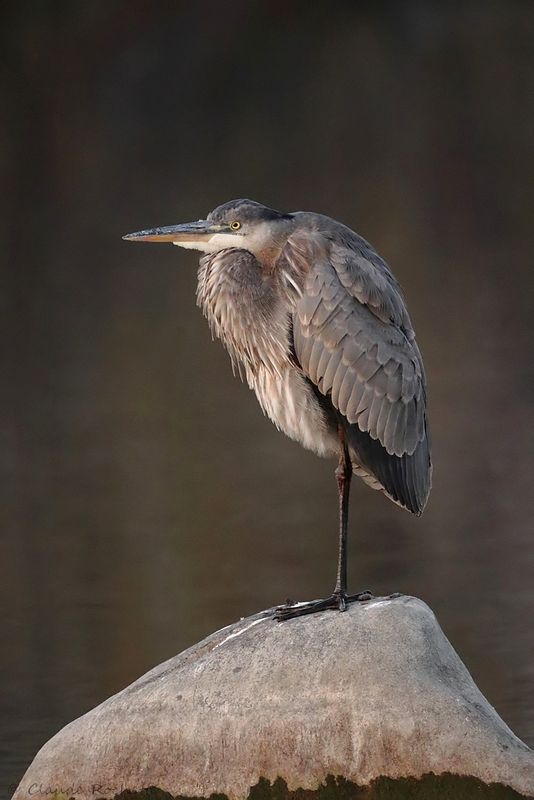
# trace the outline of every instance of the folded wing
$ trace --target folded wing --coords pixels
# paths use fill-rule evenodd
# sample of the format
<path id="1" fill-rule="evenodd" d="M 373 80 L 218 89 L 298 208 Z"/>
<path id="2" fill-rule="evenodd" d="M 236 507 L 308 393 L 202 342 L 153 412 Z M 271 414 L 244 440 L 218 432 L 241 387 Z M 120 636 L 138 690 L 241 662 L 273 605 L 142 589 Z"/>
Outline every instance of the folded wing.
<path id="1" fill-rule="evenodd" d="M 392 499 L 415 513 L 422 512 L 430 489 L 431 467 L 426 418 L 425 376 L 421 357 L 400 289 L 387 266 L 365 241 L 356 237 L 345 245 L 334 244 L 317 233 L 313 243 L 289 239 L 284 255 L 289 263 L 302 267 L 304 247 L 308 248 L 302 294 L 296 303 L 293 321 L 293 333 L 295 354 L 304 373 L 323 395 L 329 399 L 344 421 L 351 451 L 371 484 L 375 481 Z"/>

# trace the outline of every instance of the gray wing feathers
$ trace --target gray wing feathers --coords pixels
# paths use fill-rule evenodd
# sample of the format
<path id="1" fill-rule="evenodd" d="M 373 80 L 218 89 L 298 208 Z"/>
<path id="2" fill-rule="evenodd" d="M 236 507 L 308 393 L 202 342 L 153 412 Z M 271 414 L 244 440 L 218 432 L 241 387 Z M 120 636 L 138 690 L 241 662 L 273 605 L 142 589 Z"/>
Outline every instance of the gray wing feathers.
<path id="1" fill-rule="evenodd" d="M 363 467 L 372 466 L 372 472 L 394 500 L 419 512 L 424 505 L 430 486 L 430 457 L 426 426 L 426 406 L 424 369 L 411 323 L 398 285 L 385 264 L 363 240 L 357 240 L 359 247 L 344 247 L 322 240 L 308 260 L 309 269 L 304 281 L 304 288 L 293 315 L 293 336 L 296 356 L 305 373 L 347 421 L 356 452 L 361 454 Z M 291 261 L 291 250 L 284 255 Z"/>
<path id="2" fill-rule="evenodd" d="M 354 299 L 341 284 L 334 267 L 328 261 L 316 265 L 307 282 L 303 296 L 297 304 L 294 325 L 294 337 L 297 356 L 306 373 L 325 395 L 330 394 L 333 404 L 347 419 L 380 441 L 388 453 L 400 456 L 406 453 L 411 454 L 425 435 L 424 415 L 425 411 L 422 362 L 407 333 L 393 325 L 386 324 L 367 307 Z"/>
<path id="3" fill-rule="evenodd" d="M 330 255 L 332 265 L 341 284 L 353 298 L 357 299 L 360 303 L 372 309 L 374 314 L 385 323 L 392 322 L 402 326 L 409 320 L 399 286 L 386 264 L 372 249 L 364 240 L 360 240 L 357 250 L 332 244 Z"/>

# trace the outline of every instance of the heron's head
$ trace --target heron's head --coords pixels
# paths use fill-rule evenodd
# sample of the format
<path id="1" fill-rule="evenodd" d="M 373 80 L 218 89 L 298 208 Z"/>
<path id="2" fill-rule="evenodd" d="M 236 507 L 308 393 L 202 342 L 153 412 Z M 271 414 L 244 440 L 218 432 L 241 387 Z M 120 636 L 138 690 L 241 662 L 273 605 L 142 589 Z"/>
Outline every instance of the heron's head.
<path id="1" fill-rule="evenodd" d="M 257 256 L 270 250 L 282 246 L 290 232 L 293 216 L 264 206 L 252 200 L 241 199 L 228 202 L 218 207 L 208 214 L 207 218 L 193 222 L 139 231 L 123 236 L 125 240 L 151 242 L 168 242 L 187 249 L 194 249 L 209 253 L 216 252 L 230 248 L 237 248 L 247 250 Z"/>

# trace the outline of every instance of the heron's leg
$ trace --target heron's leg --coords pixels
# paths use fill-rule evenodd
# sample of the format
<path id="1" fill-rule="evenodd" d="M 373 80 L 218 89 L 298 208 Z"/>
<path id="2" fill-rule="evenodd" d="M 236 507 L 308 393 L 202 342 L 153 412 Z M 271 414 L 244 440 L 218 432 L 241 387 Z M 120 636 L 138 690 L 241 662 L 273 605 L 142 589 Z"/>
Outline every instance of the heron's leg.
<path id="1" fill-rule="evenodd" d="M 343 432 L 340 431 L 341 452 L 339 462 L 335 472 L 338 487 L 339 503 L 339 541 L 337 579 L 333 594 L 325 599 L 299 603 L 287 603 L 277 608 L 274 617 L 280 621 L 329 609 L 344 611 L 349 603 L 357 601 L 366 601 L 372 599 L 372 593 L 366 590 L 350 596 L 347 595 L 347 531 L 350 485 L 352 474 L 352 465 Z"/>
<path id="2" fill-rule="evenodd" d="M 342 449 L 335 473 L 338 488 L 339 504 L 339 543 L 337 577 L 333 595 L 339 599 L 339 608 L 342 612 L 346 609 L 347 589 L 347 536 L 350 486 L 352 474 L 352 465 L 343 434 L 340 434 Z"/>

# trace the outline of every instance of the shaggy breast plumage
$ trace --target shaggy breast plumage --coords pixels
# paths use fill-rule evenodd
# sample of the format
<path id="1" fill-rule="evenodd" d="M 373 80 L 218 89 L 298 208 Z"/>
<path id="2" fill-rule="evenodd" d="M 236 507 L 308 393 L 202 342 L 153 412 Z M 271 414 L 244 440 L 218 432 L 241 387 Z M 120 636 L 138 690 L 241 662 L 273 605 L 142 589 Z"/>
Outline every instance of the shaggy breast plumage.
<path id="1" fill-rule="evenodd" d="M 294 276 L 282 265 L 276 273 L 264 269 L 252 254 L 246 251 L 229 249 L 201 259 L 198 277 L 197 301 L 207 318 L 214 336 L 221 340 L 230 355 L 234 368 L 255 392 L 262 409 L 278 429 L 307 448 L 323 456 L 336 454 L 337 442 L 330 429 L 327 418 L 308 382 L 295 365 L 292 338 L 292 317 L 288 310 L 294 303 L 282 303 L 282 297 L 288 299 L 293 295 L 295 302 L 300 292 Z"/>
<path id="2" fill-rule="evenodd" d="M 282 305 L 275 289 L 273 276 L 265 273 L 259 263 L 252 254 L 245 250 L 227 249 L 201 259 L 198 274 L 197 303 L 202 308 L 214 335 L 221 340 L 230 354 L 233 364 L 238 370 L 244 368 L 248 383 L 252 387 L 255 372 L 261 367 L 279 377 L 289 356 L 289 335 L 290 317 Z"/>

